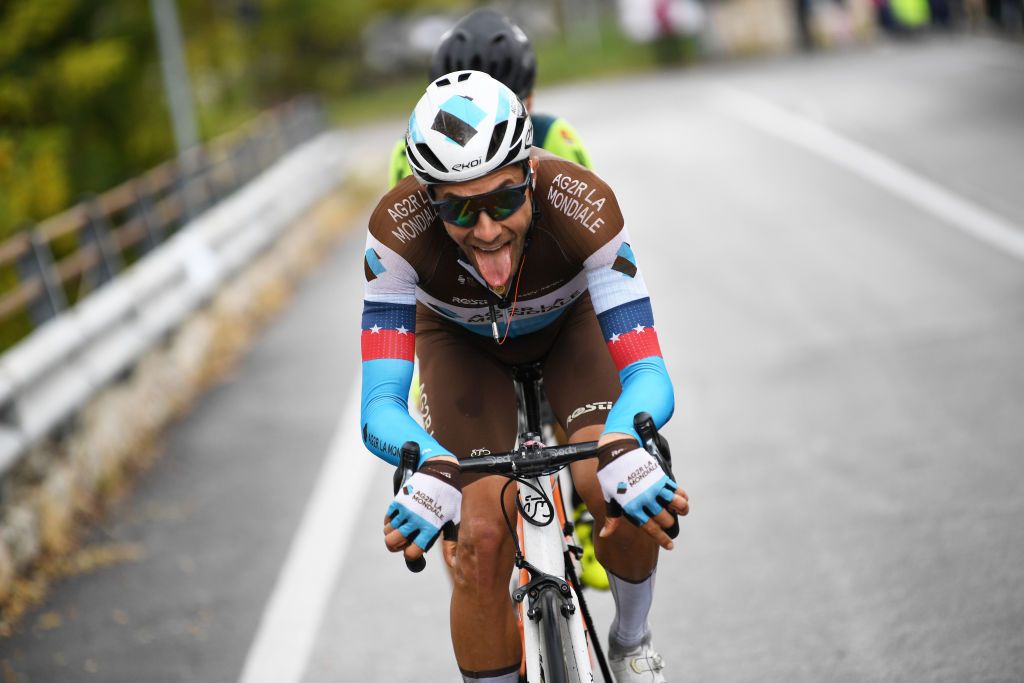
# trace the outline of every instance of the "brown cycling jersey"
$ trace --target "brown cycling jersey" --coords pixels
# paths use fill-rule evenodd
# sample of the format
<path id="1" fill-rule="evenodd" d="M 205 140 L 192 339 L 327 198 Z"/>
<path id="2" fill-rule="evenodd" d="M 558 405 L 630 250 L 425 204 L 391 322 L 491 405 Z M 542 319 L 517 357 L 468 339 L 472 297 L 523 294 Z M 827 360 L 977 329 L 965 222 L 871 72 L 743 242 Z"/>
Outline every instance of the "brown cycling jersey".
<path id="1" fill-rule="evenodd" d="M 549 328 L 588 293 L 587 314 L 595 317 L 623 389 L 605 423 L 605 431 L 632 433 L 632 416 L 641 409 L 652 414 L 659 427 L 673 411 L 672 387 L 663 363 L 646 287 L 636 262 L 617 201 L 609 186 L 592 171 L 536 148 L 531 154 L 537 161 L 534 207 L 537 215 L 529 235 L 513 310 L 505 309 L 510 297 L 500 300 L 458 249 L 430 204 L 425 190 L 411 177 L 403 180 L 384 196 L 371 216 L 364 260 L 366 283 L 362 324 L 363 387 L 363 440 L 374 454 L 395 463 L 401 442 L 417 440 L 424 458 L 451 451 L 438 443 L 408 416 L 406 403 L 416 341 L 417 304 L 439 317 L 485 338 L 492 334 L 492 315 L 501 335 L 520 339 Z"/>
<path id="2" fill-rule="evenodd" d="M 530 232 L 510 336 L 521 336 L 546 326 L 585 291 L 588 285 L 584 272 L 586 261 L 608 244 L 623 242 L 623 220 L 616 198 L 604 181 L 592 171 L 537 149 L 532 154 L 537 160 L 535 199 L 539 217 Z M 368 299 L 410 303 L 414 297 L 439 314 L 477 333 L 491 335 L 487 286 L 447 234 L 429 202 L 425 189 L 409 176 L 383 197 L 370 219 L 367 257 L 372 249 L 387 270 L 377 279 L 368 260 L 364 265 L 369 282 L 367 288 Z M 495 311 L 502 327 L 508 310 Z M 624 267 L 635 270 L 634 263 Z"/>

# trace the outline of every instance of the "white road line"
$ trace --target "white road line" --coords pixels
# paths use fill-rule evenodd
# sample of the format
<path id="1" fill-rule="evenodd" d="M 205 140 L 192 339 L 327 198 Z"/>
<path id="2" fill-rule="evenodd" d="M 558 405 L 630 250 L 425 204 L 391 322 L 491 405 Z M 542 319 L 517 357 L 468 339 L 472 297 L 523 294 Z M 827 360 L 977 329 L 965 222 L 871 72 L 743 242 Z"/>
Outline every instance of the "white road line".
<path id="1" fill-rule="evenodd" d="M 1024 227 L 1014 225 L 1005 219 L 923 177 L 868 148 L 841 136 L 820 124 L 795 114 L 752 94 L 729 87 L 719 86 L 716 98 L 723 110 L 731 116 L 763 131 L 813 152 L 849 170 L 972 236 L 1024 261 Z"/>
<path id="2" fill-rule="evenodd" d="M 364 501 L 370 480 L 381 465 L 378 460 L 365 450 L 358 431 L 360 403 L 359 384 L 355 384 L 332 440 L 329 450 L 298 531 L 261 619 L 258 631 L 247 657 L 239 683 L 298 683 L 304 672 L 336 577 Z"/>

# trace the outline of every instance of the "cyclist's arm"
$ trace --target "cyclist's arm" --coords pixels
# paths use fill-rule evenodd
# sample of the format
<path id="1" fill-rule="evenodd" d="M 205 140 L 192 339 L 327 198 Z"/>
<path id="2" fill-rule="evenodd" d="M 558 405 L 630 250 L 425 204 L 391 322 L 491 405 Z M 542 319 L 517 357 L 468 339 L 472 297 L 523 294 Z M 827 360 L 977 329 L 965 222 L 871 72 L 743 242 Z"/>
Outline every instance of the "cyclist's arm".
<path id="1" fill-rule="evenodd" d="M 362 320 L 361 344 L 362 359 L 361 431 L 364 443 L 370 451 L 393 465 L 398 465 L 402 443 L 415 440 L 420 446 L 421 462 L 430 458 L 450 454 L 408 414 L 408 398 L 414 364 L 415 332 L 415 271 L 398 255 L 370 236 L 364 259 L 364 271 L 367 281 Z"/>
<path id="2" fill-rule="evenodd" d="M 406 177 L 412 174 L 405 152 L 405 141 L 404 137 L 397 141 L 393 148 L 390 159 L 388 175 L 388 189 L 394 188 L 397 183 Z"/>
<path id="3" fill-rule="evenodd" d="M 564 159 L 574 162 L 589 169 L 593 168 L 591 158 L 575 129 L 563 118 L 554 118 L 549 125 L 544 127 L 543 133 L 544 137 L 538 144 L 545 149 Z"/>
<path id="4" fill-rule="evenodd" d="M 623 227 L 618 234 L 584 262 L 591 297 L 609 352 L 619 372 L 622 391 L 609 414 L 603 433 L 623 433 L 639 438 L 633 427 L 633 416 L 642 411 L 650 413 L 659 429 L 671 416 L 674 409 L 673 387 L 662 356 L 647 289 L 630 245 L 627 230 Z"/>

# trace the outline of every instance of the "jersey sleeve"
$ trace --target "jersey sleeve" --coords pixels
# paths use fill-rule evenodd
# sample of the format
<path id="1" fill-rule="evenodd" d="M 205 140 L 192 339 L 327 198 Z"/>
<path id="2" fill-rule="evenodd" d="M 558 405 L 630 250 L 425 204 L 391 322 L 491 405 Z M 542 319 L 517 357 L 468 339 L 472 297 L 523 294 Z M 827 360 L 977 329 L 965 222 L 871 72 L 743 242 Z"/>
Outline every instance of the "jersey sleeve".
<path id="1" fill-rule="evenodd" d="M 417 276 L 412 266 L 400 255 L 376 239 L 371 232 L 368 236 L 364 258 L 364 273 L 366 280 L 361 330 L 362 374 L 361 409 L 361 432 L 364 443 L 370 451 L 393 465 L 399 464 L 401 445 L 409 440 L 419 443 L 421 461 L 449 453 L 409 415 L 408 398 L 414 366 L 415 334 L 415 291 Z"/>
<path id="2" fill-rule="evenodd" d="M 408 162 L 405 151 L 406 147 L 404 137 L 399 139 L 393 147 L 389 162 L 388 181 L 388 189 L 392 189 L 404 178 L 412 174 L 411 168 Z"/>
<path id="3" fill-rule="evenodd" d="M 571 161 L 589 169 L 593 168 L 590 155 L 576 131 L 565 118 L 555 118 L 547 128 L 543 139 L 540 144 L 543 148 L 564 159 Z"/>
<path id="4" fill-rule="evenodd" d="M 584 265 L 591 297 L 608 350 L 619 373 L 622 390 L 606 421 L 604 433 L 629 433 L 640 441 L 633 427 L 633 416 L 642 411 L 650 413 L 659 428 L 668 421 L 674 410 L 673 387 L 662 356 L 648 291 L 631 246 L 626 228 L 622 227 L 615 236 L 585 260 Z"/>

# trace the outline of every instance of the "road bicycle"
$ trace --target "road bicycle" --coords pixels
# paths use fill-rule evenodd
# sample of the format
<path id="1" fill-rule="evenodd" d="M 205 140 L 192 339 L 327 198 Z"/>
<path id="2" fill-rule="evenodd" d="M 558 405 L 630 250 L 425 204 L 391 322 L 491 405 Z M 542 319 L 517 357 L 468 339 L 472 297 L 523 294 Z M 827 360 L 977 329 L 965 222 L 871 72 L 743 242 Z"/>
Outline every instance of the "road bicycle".
<path id="1" fill-rule="evenodd" d="M 544 447 L 540 435 L 553 436 L 554 416 L 544 397 L 540 364 L 513 367 L 519 410 L 519 433 L 514 451 L 460 458 L 461 472 L 499 475 L 509 478 L 498 500 L 515 546 L 515 571 L 509 590 L 517 611 L 523 647 L 523 673 L 528 683 L 593 683 L 593 660 L 607 683 L 614 683 L 574 566 L 583 552 L 574 536 L 574 526 L 566 515 L 563 492 L 568 495 L 565 478 L 557 476 L 569 463 L 597 456 L 597 441 Z M 645 447 L 672 478 L 669 448 L 647 413 L 637 413 L 633 423 Z M 400 464 L 394 478 L 395 492 L 413 474 L 419 461 L 418 444 L 407 441 L 403 446 Z M 503 504 L 507 487 L 517 483 L 516 507 L 519 514 L 514 525 Z M 418 572 L 426 566 L 424 557 L 406 563 L 411 571 Z M 678 534 L 678 521 L 673 513 L 673 526 L 666 532 L 674 539 Z M 444 537 L 449 541 L 457 537 L 449 526 Z"/>

